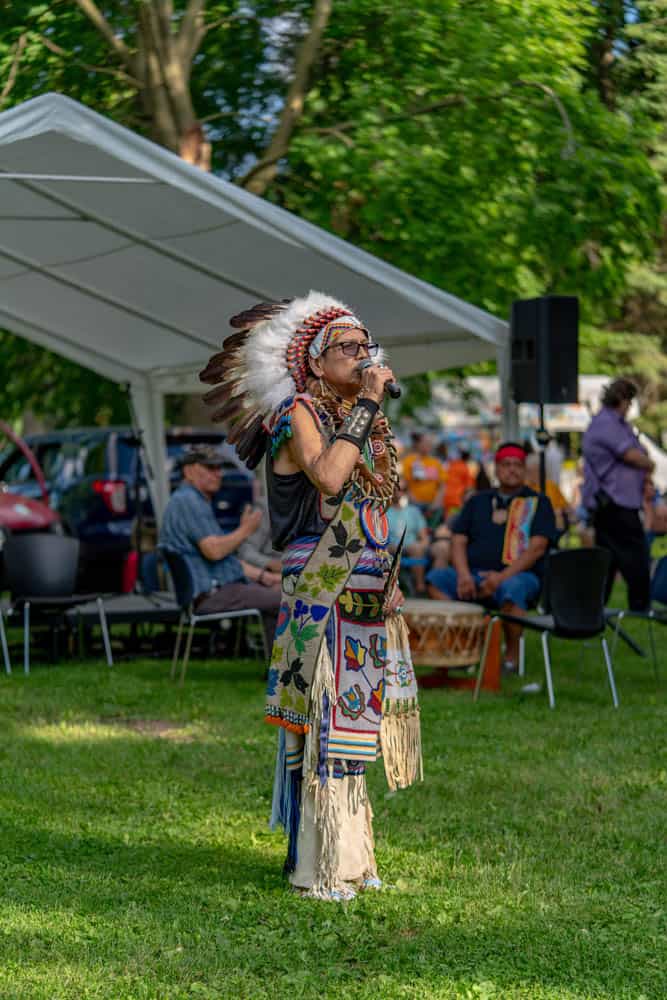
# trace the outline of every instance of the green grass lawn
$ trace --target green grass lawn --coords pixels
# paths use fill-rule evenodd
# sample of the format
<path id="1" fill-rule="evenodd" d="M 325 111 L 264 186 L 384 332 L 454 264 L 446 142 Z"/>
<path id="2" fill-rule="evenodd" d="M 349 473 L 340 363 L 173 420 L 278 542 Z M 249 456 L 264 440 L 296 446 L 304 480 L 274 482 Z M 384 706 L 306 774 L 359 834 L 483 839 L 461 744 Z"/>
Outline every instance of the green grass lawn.
<path id="1" fill-rule="evenodd" d="M 396 888 L 339 905 L 299 899 L 288 891 L 281 877 L 285 838 L 267 829 L 276 732 L 261 723 L 262 683 L 257 662 L 193 662 L 183 691 L 170 683 L 165 661 L 123 662 L 111 670 L 97 662 L 35 667 L 31 676 L 0 677 L 0 998 L 144 1000 L 187 998 L 530 998 L 667 998 L 667 894 L 665 861 L 667 770 L 667 656 L 662 655 L 665 684 L 657 688 L 649 663 L 619 650 L 616 673 L 622 708 L 613 711 L 599 648 L 557 642 L 553 648 L 557 710 L 549 711 L 545 695 L 520 695 L 518 680 L 473 706 L 469 693 L 437 690 L 422 693 L 425 782 L 409 791 L 388 796 L 380 764 L 370 774 L 380 872 Z M 542 679 L 539 647 L 530 639 L 527 680 Z"/>

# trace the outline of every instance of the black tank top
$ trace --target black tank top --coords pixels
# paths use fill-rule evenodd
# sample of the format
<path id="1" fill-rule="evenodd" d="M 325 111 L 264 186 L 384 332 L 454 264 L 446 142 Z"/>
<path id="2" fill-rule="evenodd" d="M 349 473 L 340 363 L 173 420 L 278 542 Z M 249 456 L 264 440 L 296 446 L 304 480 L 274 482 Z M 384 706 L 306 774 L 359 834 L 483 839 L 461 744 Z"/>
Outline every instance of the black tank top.
<path id="1" fill-rule="evenodd" d="M 326 527 L 326 522 L 321 518 L 319 508 L 320 492 L 310 481 L 303 471 L 287 474 L 279 474 L 274 471 L 272 457 L 268 453 L 266 464 L 266 477 L 273 545 L 276 550 L 282 551 L 295 539 L 308 535 L 321 537 Z"/>

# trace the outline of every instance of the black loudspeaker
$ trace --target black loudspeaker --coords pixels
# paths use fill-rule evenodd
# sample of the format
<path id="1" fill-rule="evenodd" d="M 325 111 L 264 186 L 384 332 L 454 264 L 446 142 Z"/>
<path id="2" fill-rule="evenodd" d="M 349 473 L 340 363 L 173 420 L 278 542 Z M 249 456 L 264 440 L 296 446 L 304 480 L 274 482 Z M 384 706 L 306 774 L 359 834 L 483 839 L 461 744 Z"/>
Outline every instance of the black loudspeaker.
<path id="1" fill-rule="evenodd" d="M 513 397 L 516 402 L 547 403 L 578 403 L 578 298 L 566 296 L 545 296 L 533 299 L 517 300 L 512 304 L 511 321 L 511 348 Z"/>

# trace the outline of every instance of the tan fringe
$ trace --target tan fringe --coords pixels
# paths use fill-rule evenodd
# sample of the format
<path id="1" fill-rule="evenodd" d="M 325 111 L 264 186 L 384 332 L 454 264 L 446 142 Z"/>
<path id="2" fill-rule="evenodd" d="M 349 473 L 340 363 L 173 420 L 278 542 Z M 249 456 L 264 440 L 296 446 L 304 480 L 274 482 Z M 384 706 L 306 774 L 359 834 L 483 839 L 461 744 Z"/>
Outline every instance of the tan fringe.
<path id="1" fill-rule="evenodd" d="M 382 720 L 380 733 L 386 778 L 391 791 L 406 788 L 418 780 L 423 780 L 423 766 L 421 744 L 419 708 L 415 708 L 409 711 L 398 712 L 384 711 Z"/>
<path id="2" fill-rule="evenodd" d="M 351 775 L 345 778 L 347 790 L 348 808 L 352 814 L 356 814 L 363 805 L 364 807 L 368 800 L 366 789 L 365 776 L 361 775 L 355 776 Z"/>
<path id="3" fill-rule="evenodd" d="M 310 731 L 306 737 L 304 765 L 304 795 L 307 789 L 313 799 L 316 828 L 321 835 L 321 848 L 311 892 L 314 897 L 328 898 L 332 890 L 338 888 L 339 852 L 339 837 L 340 821 L 338 805 L 331 778 L 322 787 L 317 772 L 319 753 L 320 723 L 323 712 L 323 697 L 327 694 L 331 707 L 336 697 L 333 666 L 326 639 L 323 638 L 315 666 L 310 701 Z"/>
<path id="4" fill-rule="evenodd" d="M 373 812 L 369 798 L 366 794 L 365 810 L 366 814 L 366 818 L 364 835 L 366 856 L 368 860 L 368 868 L 364 877 L 369 878 L 377 878 L 377 868 L 375 860 L 375 844 L 373 830 Z"/>
<path id="5" fill-rule="evenodd" d="M 310 698 L 310 730 L 306 737 L 304 757 L 304 773 L 311 775 L 317 770 L 319 759 L 320 724 L 323 713 L 323 697 L 326 692 L 331 706 L 336 698 L 333 665 L 326 641 L 323 638 L 315 666 Z M 319 792 L 315 790 L 315 815 L 317 820 L 319 811 Z M 317 785 L 319 790 L 319 779 Z"/>
<path id="6" fill-rule="evenodd" d="M 316 774 L 314 780 L 317 787 L 314 791 L 316 800 L 316 826 L 321 836 L 321 849 L 315 872 L 312 889 L 313 895 L 327 898 L 333 889 L 339 888 L 338 872 L 340 867 L 339 846 L 340 818 L 337 800 L 332 778 L 323 787 L 319 785 L 319 780 Z"/>
<path id="7" fill-rule="evenodd" d="M 406 622 L 403 616 L 394 612 L 387 615 L 385 621 L 387 648 L 406 650 L 409 656 L 409 630 Z"/>
<path id="8" fill-rule="evenodd" d="M 392 791 L 407 787 L 418 780 L 423 780 L 423 766 L 420 727 L 420 715 L 416 697 L 407 699 L 385 701 L 380 731 L 380 738 L 387 782 Z M 407 626 L 401 615 L 391 614 L 386 617 L 387 643 L 388 648 L 409 650 L 409 634 Z"/>

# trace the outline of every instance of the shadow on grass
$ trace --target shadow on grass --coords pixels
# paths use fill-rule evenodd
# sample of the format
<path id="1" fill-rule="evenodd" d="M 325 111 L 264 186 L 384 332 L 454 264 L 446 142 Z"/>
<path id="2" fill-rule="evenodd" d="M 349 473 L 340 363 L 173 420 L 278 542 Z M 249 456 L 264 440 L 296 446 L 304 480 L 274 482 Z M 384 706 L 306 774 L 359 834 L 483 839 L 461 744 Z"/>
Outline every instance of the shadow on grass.
<path id="1" fill-rule="evenodd" d="M 363 897 L 344 907 L 300 900 L 283 890 L 274 859 L 239 844 L 210 848 L 155 839 L 151 844 L 129 846 L 114 838 L 87 837 L 74 844 L 72 838 L 5 821 L 2 836 L 25 846 L 24 869 L 6 871 L 3 910 L 21 909 L 28 923 L 34 917 L 36 928 L 3 927 L 3 954 L 9 959 L 15 954 L 58 967 L 107 960 L 107 975 L 145 961 L 136 977 L 166 984 L 156 995 L 167 996 L 182 975 L 179 955 L 186 949 L 190 966 L 209 970 L 197 976 L 221 991 L 213 996 L 267 996 L 263 989 L 272 982 L 275 996 L 287 996 L 307 970 L 298 996 L 316 996 L 326 983 L 327 996 L 355 996 L 354 987 L 380 976 L 376 996 L 468 996 L 504 996 L 503 991 L 523 987 L 522 996 L 542 996 L 545 987 L 557 991 L 554 995 L 619 998 L 663 995 L 664 980 L 648 930 L 633 929 L 637 939 L 620 947 L 619 931 L 603 900 L 557 898 L 545 884 L 544 894 L 516 894 L 484 900 L 473 872 L 459 872 L 449 887 L 424 881 L 411 889 Z M 232 990 L 237 977 L 250 992 Z M 457 985 L 461 992 L 445 992 L 446 983 Z M 487 992 L 475 992 L 479 983 L 487 983 Z"/>
<path id="2" fill-rule="evenodd" d="M 504 694 L 473 706 L 468 696 L 429 690 L 422 698 L 427 782 L 409 792 L 386 798 L 380 763 L 371 777 L 381 866 L 402 888 L 340 907 L 296 899 L 284 889 L 280 874 L 285 840 L 266 831 L 275 734 L 261 724 L 262 690 L 256 663 L 196 664 L 182 691 L 168 683 L 168 665 L 146 661 L 118 668 L 58 667 L 0 685 L 5 710 L 0 748 L 0 835 L 2 846 L 3 960 L 53 967 L 82 966 L 90 977 L 90 996 L 186 997 L 191 980 L 204 980 L 210 996 L 463 997 L 603 997 L 611 999 L 667 996 L 667 982 L 655 958 L 664 940 L 664 893 L 659 884 L 664 787 L 655 743 L 665 705 L 642 661 L 626 660 L 616 674 L 627 711 L 612 712 L 600 666 L 586 658 L 580 671 L 573 644 L 567 644 L 556 664 L 558 708 Z M 202 725 L 191 744 L 98 726 L 99 721 L 141 717 L 167 718 L 177 725 Z M 128 971 L 139 986 L 134 992 L 112 981 Z M 536 650 L 529 660 L 529 679 L 533 679 L 541 661 Z M 70 996 L 54 990 L 30 996 Z"/>

